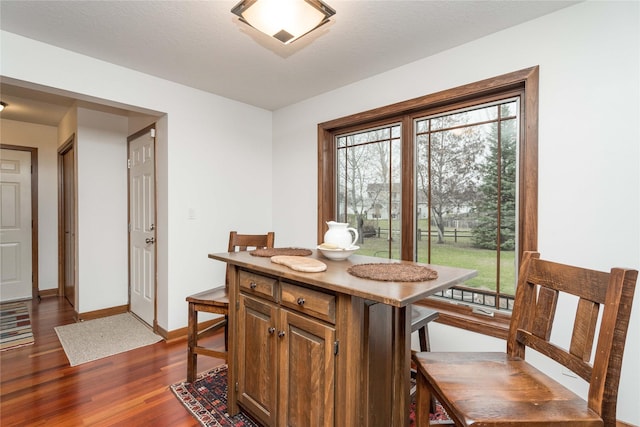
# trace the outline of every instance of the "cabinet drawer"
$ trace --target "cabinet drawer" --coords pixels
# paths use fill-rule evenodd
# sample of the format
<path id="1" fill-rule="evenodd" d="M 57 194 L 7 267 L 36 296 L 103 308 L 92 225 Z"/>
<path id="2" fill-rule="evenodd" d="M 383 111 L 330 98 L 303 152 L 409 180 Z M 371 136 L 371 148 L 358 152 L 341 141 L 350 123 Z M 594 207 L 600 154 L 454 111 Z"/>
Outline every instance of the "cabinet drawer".
<path id="1" fill-rule="evenodd" d="M 262 297 L 273 301 L 277 301 L 276 289 L 277 279 L 272 278 L 256 274 L 241 270 L 239 273 L 239 287 L 242 292 Z"/>
<path id="2" fill-rule="evenodd" d="M 281 305 L 288 307 L 305 314 L 333 323 L 335 323 L 335 296 L 300 286 L 289 283 L 281 282 Z"/>

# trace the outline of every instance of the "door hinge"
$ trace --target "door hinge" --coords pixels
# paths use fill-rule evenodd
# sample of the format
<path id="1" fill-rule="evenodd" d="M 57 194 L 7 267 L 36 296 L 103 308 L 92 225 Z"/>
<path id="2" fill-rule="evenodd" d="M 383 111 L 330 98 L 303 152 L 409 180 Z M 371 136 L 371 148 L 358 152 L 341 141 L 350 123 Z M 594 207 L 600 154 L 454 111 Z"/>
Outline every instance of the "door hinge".
<path id="1" fill-rule="evenodd" d="M 335 341 L 334 344 L 334 355 L 338 355 L 339 347 L 339 341 Z"/>
<path id="2" fill-rule="evenodd" d="M 239 387 L 238 384 L 238 382 L 235 382 L 235 391 L 237 392 Z"/>
<path id="3" fill-rule="evenodd" d="M 127 159 L 127 168 L 130 169 L 131 167 L 131 159 Z"/>
<path id="4" fill-rule="evenodd" d="M 156 134 L 156 132 L 155 128 L 151 128 L 153 129 L 150 129 L 150 136 L 151 138 L 155 138 Z"/>
<path id="5" fill-rule="evenodd" d="M 239 301 L 236 301 L 236 310 L 239 310 L 240 306 L 240 305 Z"/>

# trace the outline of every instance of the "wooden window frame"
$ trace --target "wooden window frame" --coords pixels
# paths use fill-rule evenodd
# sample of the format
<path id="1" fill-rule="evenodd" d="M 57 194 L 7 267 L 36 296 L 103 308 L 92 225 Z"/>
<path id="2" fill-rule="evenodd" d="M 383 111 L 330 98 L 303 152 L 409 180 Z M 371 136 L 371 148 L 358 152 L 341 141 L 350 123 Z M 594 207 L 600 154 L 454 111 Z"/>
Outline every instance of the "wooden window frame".
<path id="1" fill-rule="evenodd" d="M 528 68 L 416 98 L 344 117 L 318 124 L 318 195 L 317 242 L 321 244 L 326 228 L 326 222 L 334 219 L 336 206 L 335 135 L 372 127 L 392 121 L 401 122 L 403 143 L 402 154 L 403 183 L 402 190 L 402 222 L 403 226 L 401 259 L 414 260 L 415 211 L 414 200 L 414 151 L 407 144 L 412 141 L 413 119 L 422 115 L 428 110 L 429 114 L 469 106 L 492 99 L 500 99 L 510 95 L 520 96 L 521 121 L 519 150 L 518 245 L 518 263 L 524 251 L 536 251 L 538 230 L 537 222 L 538 186 L 538 120 L 539 66 Z M 438 322 L 505 339 L 510 318 L 510 314 L 497 311 L 491 316 L 474 313 L 472 307 L 429 298 L 419 303 L 435 308 L 442 313 Z"/>

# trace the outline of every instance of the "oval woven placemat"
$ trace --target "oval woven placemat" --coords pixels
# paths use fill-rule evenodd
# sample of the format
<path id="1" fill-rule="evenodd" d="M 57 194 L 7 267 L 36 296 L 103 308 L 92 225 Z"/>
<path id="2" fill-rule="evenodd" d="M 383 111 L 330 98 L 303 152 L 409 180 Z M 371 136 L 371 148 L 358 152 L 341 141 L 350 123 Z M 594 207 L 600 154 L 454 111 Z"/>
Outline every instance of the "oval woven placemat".
<path id="1" fill-rule="evenodd" d="M 413 282 L 431 280 L 437 279 L 438 275 L 436 271 L 423 266 L 397 263 L 370 263 L 368 264 L 359 264 L 349 267 L 347 271 L 354 276 L 367 279 L 382 281 L 407 282 Z"/>
<path id="2" fill-rule="evenodd" d="M 257 249 L 250 251 L 251 255 L 263 257 L 270 257 L 278 255 L 299 256 L 307 256 L 312 254 L 312 250 L 301 248 L 273 248 Z"/>

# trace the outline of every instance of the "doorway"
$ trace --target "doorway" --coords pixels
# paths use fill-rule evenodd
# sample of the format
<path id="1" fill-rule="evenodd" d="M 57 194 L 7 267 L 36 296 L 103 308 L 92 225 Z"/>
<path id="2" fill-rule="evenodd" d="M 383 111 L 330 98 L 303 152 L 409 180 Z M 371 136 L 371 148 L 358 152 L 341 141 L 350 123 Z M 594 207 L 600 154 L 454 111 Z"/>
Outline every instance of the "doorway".
<path id="1" fill-rule="evenodd" d="M 59 252 L 58 293 L 67 299 L 74 309 L 77 307 L 76 276 L 76 187 L 75 134 L 58 149 L 59 196 Z"/>
<path id="2" fill-rule="evenodd" d="M 37 196 L 38 192 L 37 177 L 37 148 L 0 144 L 0 255 L 2 266 L 0 285 L 0 301 L 7 301 L 25 299 L 30 299 L 39 295 L 38 288 L 38 209 Z"/>
<path id="3" fill-rule="evenodd" d="M 156 199 L 155 183 L 156 179 L 155 170 L 155 125 L 152 125 L 128 137 L 128 163 L 129 176 L 128 181 L 129 203 L 129 281 L 130 311 L 156 330 L 157 309 L 156 300 L 157 287 L 156 272 Z"/>

